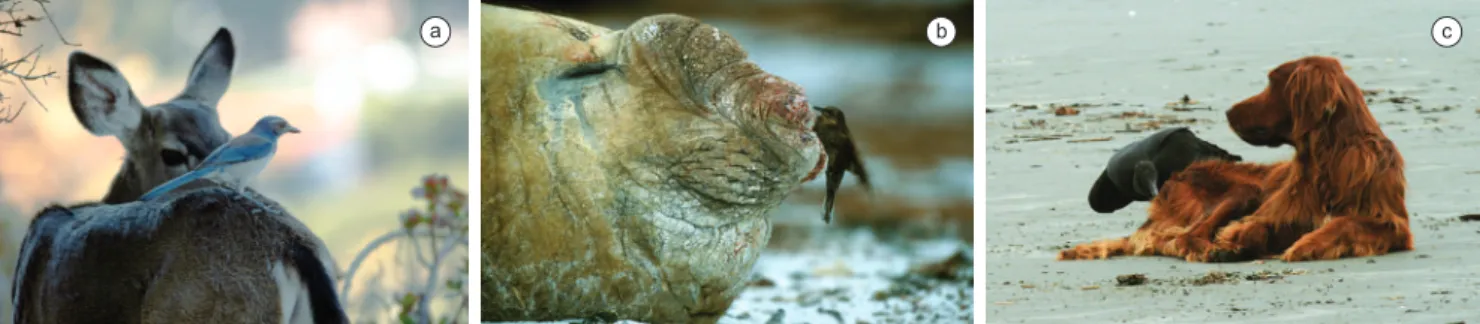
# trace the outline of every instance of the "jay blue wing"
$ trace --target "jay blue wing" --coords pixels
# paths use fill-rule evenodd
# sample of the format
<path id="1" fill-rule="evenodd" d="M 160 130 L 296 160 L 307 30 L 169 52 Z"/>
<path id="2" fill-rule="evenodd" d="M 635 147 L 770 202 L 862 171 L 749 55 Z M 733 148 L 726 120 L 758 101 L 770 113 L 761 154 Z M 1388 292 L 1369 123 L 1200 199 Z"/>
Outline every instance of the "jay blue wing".
<path id="1" fill-rule="evenodd" d="M 270 157 L 275 151 L 275 139 L 264 137 L 253 132 L 249 132 L 231 140 L 213 152 L 202 161 L 199 168 L 218 167 Z"/>
<path id="2" fill-rule="evenodd" d="M 153 200 L 181 186 L 201 178 L 206 178 L 241 192 L 246 183 L 256 176 L 265 166 L 275 153 L 277 139 L 284 133 L 299 133 L 298 129 L 287 123 L 286 119 L 276 116 L 266 116 L 259 120 L 251 130 L 229 141 L 214 151 L 195 169 L 156 187 L 140 197 L 140 200 Z"/>

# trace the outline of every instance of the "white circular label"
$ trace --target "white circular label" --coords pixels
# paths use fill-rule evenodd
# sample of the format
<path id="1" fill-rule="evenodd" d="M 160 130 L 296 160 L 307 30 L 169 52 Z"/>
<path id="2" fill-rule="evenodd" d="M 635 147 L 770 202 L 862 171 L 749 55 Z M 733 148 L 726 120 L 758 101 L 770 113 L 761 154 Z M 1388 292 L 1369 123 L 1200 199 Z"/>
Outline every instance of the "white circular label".
<path id="1" fill-rule="evenodd" d="M 927 33 L 927 37 L 931 43 L 939 47 L 944 47 L 952 43 L 956 35 L 956 30 L 951 20 L 944 18 L 936 18 L 929 23 Z"/>
<path id="2" fill-rule="evenodd" d="M 421 24 L 420 31 L 421 38 L 426 45 L 433 48 L 440 48 L 450 41 L 450 25 L 446 19 L 438 16 L 433 16 L 428 18 Z"/>
<path id="3" fill-rule="evenodd" d="M 1432 36 L 1435 43 L 1441 47 L 1448 48 L 1455 46 L 1460 42 L 1462 35 L 1462 29 L 1458 20 L 1452 17 L 1446 16 L 1440 18 L 1434 22 L 1432 29 Z"/>

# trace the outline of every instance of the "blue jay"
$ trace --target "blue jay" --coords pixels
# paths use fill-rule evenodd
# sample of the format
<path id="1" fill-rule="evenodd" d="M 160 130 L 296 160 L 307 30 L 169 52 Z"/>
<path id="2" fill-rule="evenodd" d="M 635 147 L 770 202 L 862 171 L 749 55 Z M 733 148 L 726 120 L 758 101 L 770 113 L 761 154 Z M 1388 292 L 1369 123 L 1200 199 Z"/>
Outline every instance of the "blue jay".
<path id="1" fill-rule="evenodd" d="M 277 138 L 286 133 L 299 133 L 299 129 L 291 125 L 282 117 L 270 115 L 262 118 L 247 132 L 232 139 L 216 149 L 202 161 L 198 167 L 191 171 L 156 187 L 140 197 L 141 201 L 157 198 L 174 189 L 202 177 L 233 189 L 256 202 L 251 196 L 247 196 L 244 191 L 247 182 L 264 169 L 275 153 Z"/>

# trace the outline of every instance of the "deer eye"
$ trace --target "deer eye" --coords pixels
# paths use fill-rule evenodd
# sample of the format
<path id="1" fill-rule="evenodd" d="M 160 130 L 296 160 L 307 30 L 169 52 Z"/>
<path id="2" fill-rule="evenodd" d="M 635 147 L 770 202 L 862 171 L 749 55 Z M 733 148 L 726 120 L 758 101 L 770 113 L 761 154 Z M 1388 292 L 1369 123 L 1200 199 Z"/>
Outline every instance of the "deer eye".
<path id="1" fill-rule="evenodd" d="M 187 157 L 183 152 L 171 149 L 163 149 L 160 154 L 160 156 L 164 164 L 171 167 L 182 165 L 187 162 Z"/>

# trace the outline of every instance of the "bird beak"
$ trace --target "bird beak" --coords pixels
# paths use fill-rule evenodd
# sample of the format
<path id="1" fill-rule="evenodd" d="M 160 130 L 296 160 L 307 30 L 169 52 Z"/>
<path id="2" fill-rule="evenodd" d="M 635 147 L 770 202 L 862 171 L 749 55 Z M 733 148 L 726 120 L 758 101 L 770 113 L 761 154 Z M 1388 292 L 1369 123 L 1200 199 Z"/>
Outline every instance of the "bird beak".
<path id="1" fill-rule="evenodd" d="M 289 125 L 290 126 L 286 126 L 285 131 L 288 133 L 300 133 L 300 130 L 297 128 L 293 126 Z"/>

